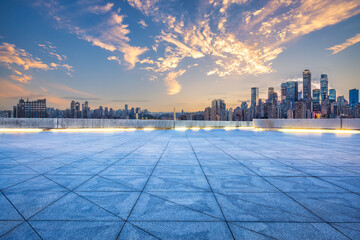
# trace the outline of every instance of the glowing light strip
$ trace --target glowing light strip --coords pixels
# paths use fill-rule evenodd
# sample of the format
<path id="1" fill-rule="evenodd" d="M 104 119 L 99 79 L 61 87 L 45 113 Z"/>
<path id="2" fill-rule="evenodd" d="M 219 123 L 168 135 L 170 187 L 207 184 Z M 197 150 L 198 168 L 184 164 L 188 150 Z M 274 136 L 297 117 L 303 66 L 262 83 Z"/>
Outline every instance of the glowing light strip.
<path id="1" fill-rule="evenodd" d="M 79 128 L 77 129 L 52 129 L 49 131 L 54 132 L 111 132 L 128 131 L 134 131 L 137 129 L 135 128 Z"/>
<path id="2" fill-rule="evenodd" d="M 143 131 L 151 131 L 155 130 L 155 128 L 151 128 L 149 127 L 147 128 L 143 128 Z"/>
<path id="3" fill-rule="evenodd" d="M 189 128 L 193 131 L 198 131 L 202 128 L 197 127 L 196 127 Z"/>
<path id="4" fill-rule="evenodd" d="M 360 131 L 356 130 L 351 130 L 335 129 L 331 130 L 333 129 L 278 129 L 278 131 L 285 132 L 303 133 L 328 133 L 345 134 L 356 134 L 360 133 Z"/>
<path id="5" fill-rule="evenodd" d="M 30 132 L 39 132 L 43 131 L 42 129 L 38 129 L 22 128 L 0 128 L 0 132 L 3 133 L 3 132 L 6 133 L 6 132 L 13 133 Z"/>
<path id="6" fill-rule="evenodd" d="M 175 130 L 178 131 L 185 131 L 189 128 L 183 127 L 175 127 Z"/>
<path id="7" fill-rule="evenodd" d="M 203 130 L 208 131 L 212 130 L 212 128 L 210 127 L 204 127 Z"/>

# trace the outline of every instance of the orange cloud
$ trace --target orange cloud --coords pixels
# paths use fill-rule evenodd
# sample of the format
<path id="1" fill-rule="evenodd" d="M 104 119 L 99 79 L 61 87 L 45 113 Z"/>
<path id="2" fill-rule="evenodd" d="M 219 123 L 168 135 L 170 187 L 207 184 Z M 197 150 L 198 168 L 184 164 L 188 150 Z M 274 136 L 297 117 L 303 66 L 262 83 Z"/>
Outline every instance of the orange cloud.
<path id="1" fill-rule="evenodd" d="M 173 72 L 169 72 L 165 79 L 164 80 L 168 88 L 168 95 L 173 95 L 179 93 L 181 89 L 181 86 L 177 80 L 177 78 L 178 78 L 183 75 L 186 71 L 187 70 L 178 70 L 180 71 Z"/>
<path id="2" fill-rule="evenodd" d="M 55 96 L 47 95 L 46 93 L 42 92 L 34 92 L 26 89 L 24 85 L 18 83 L 14 83 L 2 78 L 0 78 L 0 85 L 2 86 L 0 89 L 0 97 L 2 100 L 2 102 L 8 101 L 8 105 L 12 105 L 11 104 L 15 105 L 17 100 L 21 98 L 37 99 L 41 99 L 46 98 L 48 103 L 50 107 L 51 106 L 61 107 L 69 104 L 67 100 Z"/>
<path id="3" fill-rule="evenodd" d="M 341 51 L 342 51 L 347 48 L 359 42 L 360 42 L 360 34 L 358 34 L 353 37 L 346 40 L 347 41 L 343 43 L 338 45 L 332 46 L 334 47 L 327 48 L 327 50 L 331 50 L 332 52 L 331 56 L 332 55 L 336 54 Z"/>
<path id="4" fill-rule="evenodd" d="M 15 44 L 3 43 L 0 46 L 0 63 L 9 67 L 12 65 L 22 66 L 24 70 L 32 69 L 33 68 L 37 69 L 48 70 L 49 66 L 40 60 L 35 59 L 28 53 L 25 50 L 16 48 Z"/>

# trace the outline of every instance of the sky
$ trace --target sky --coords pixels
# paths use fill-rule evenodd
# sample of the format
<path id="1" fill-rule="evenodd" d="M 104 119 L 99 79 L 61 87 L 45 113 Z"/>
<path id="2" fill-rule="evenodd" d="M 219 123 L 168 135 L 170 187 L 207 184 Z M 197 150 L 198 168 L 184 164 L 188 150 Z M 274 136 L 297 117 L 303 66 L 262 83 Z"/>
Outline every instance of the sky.
<path id="1" fill-rule="evenodd" d="M 189 111 L 202 110 L 209 105 L 212 99 L 223 98 L 229 107 L 235 107 L 250 99 L 250 87 L 260 87 L 260 98 L 266 98 L 268 88 L 273 87 L 279 92 L 281 83 L 290 80 L 302 81 L 302 72 L 307 68 L 312 72 L 313 88 L 319 87 L 320 74 L 328 74 L 330 88 L 336 88 L 338 96 L 343 94 L 347 99 L 349 89 L 360 87 L 360 0 L 196 0 L 42 0 L 13 0 L 0 2 L 0 109 L 12 109 L 20 97 L 32 100 L 46 98 L 48 106 L 63 109 L 69 108 L 71 100 L 82 102 L 88 99 L 91 109 L 101 105 L 118 109 L 127 104 L 152 111 L 170 111 L 174 108 Z"/>

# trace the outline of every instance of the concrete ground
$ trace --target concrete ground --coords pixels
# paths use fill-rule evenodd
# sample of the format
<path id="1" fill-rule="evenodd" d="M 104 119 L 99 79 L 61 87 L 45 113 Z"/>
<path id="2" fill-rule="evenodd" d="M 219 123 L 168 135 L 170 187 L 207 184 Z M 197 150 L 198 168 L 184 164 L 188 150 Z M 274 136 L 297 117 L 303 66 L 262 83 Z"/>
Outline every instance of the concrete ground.
<path id="1" fill-rule="evenodd" d="M 49 132 L 18 134 L 0 134 L 0 239 L 198 239 L 360 239 L 360 134 L 337 135 L 329 133 L 296 134 L 266 131 L 261 132 L 240 130 L 183 131 L 165 130 L 107 133 L 53 133 Z"/>

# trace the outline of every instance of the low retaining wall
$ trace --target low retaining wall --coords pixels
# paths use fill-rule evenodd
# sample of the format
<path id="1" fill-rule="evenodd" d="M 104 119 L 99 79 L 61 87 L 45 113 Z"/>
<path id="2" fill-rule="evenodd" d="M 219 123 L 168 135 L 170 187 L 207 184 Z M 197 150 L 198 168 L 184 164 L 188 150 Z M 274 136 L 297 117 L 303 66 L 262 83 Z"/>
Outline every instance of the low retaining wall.
<path id="1" fill-rule="evenodd" d="M 171 120 L 135 120 L 113 119 L 80 119 L 58 118 L 0 118 L 0 128 L 31 128 L 54 129 L 77 128 L 148 128 L 169 129 L 187 127 L 185 128 L 197 127 L 201 128 L 208 127 L 214 128 L 235 127 L 252 127 L 265 128 L 269 129 L 274 128 L 323 129 L 349 129 L 360 130 L 360 118 L 356 119 L 255 119 L 252 121 L 203 121 L 179 120 L 175 121 Z"/>
<path id="2" fill-rule="evenodd" d="M 185 127 L 189 128 L 194 127 L 198 127 L 202 128 L 207 127 L 217 128 L 232 127 L 251 127 L 254 122 L 248 121 L 197 121 L 185 120 L 187 121 L 179 120 L 175 121 L 171 120 L 135 120 L 113 119 L 81 119 L 59 118 L 0 118 L 0 128 L 28 128 L 59 129 L 72 128 L 147 128 L 170 129 L 180 127 Z"/>
<path id="3" fill-rule="evenodd" d="M 253 119 L 254 127 L 263 128 L 275 128 L 304 129 L 343 129 L 360 130 L 360 118 L 355 119 Z"/>

